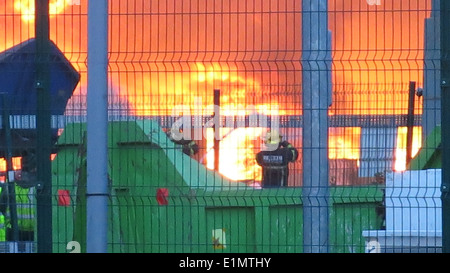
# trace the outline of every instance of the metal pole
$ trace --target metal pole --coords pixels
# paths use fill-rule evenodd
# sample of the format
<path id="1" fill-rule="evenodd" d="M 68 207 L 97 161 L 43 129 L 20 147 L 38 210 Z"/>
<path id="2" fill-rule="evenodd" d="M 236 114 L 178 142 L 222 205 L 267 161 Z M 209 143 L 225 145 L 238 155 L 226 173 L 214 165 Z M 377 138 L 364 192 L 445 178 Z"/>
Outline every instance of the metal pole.
<path id="1" fill-rule="evenodd" d="M 219 170 L 220 145 L 220 124 L 221 126 L 220 119 L 221 119 L 220 114 L 220 90 L 215 88 L 214 93 L 214 130 L 214 170 L 218 172 Z"/>
<path id="2" fill-rule="evenodd" d="M 441 124 L 441 90 L 440 86 L 441 78 L 440 60 L 441 52 L 440 27 L 440 16 L 439 12 L 440 6 L 440 0 L 432 0 L 432 9 L 430 17 L 425 20 L 424 60 L 423 83 L 423 103 L 422 126 L 422 143 L 425 143 L 426 137 L 433 131 L 435 127 Z"/>
<path id="3" fill-rule="evenodd" d="M 409 87 L 408 107 L 407 122 L 407 131 L 406 152 L 406 167 L 408 167 L 412 159 L 412 150 L 413 140 L 414 118 L 415 96 L 416 82 L 411 81 Z"/>
<path id="4" fill-rule="evenodd" d="M 2 121 L 5 140 L 5 155 L 7 167 L 6 182 L 7 180 L 6 186 L 8 203 L 10 218 L 12 233 L 12 241 L 16 242 L 19 241 L 19 232 L 17 210 L 15 188 L 15 183 L 14 179 L 10 179 L 11 177 L 10 173 L 13 171 L 12 166 L 12 144 L 10 127 L 9 104 L 8 98 L 7 94 L 1 94 L 3 111 L 2 115 L 3 115 Z"/>
<path id="5" fill-rule="evenodd" d="M 51 171 L 51 118 L 50 103 L 51 101 L 49 89 L 50 83 L 49 62 L 50 58 L 49 23 L 49 0 L 35 0 L 35 14 L 36 52 L 36 80 L 37 102 L 36 124 L 37 132 L 36 158 L 37 160 L 37 185 L 36 198 L 37 206 L 36 210 L 37 218 L 37 251 L 40 253 L 52 253 L 52 201 L 51 196 L 52 192 Z"/>
<path id="6" fill-rule="evenodd" d="M 107 253 L 107 246 L 108 220 L 107 222 L 109 193 L 108 182 L 108 155 L 107 144 L 108 136 L 107 132 L 108 124 L 108 38 L 108 0 L 89 0 L 88 5 L 88 73 L 87 108 L 87 222 L 87 252 L 92 253 Z"/>
<path id="7" fill-rule="evenodd" d="M 442 163 L 442 180 L 441 189 L 442 211 L 442 244 L 444 253 L 450 253 L 450 170 L 450 111 L 447 110 L 450 105 L 450 33 L 448 26 L 450 23 L 450 1 L 441 1 L 440 5 L 441 47 L 441 74 L 442 78 L 441 83 L 441 118 L 442 122 L 441 127 Z"/>
<path id="8" fill-rule="evenodd" d="M 305 253 L 327 253 L 328 249 L 329 219 L 328 197 L 329 193 L 328 178 L 328 109 L 330 102 L 330 89 L 331 85 L 330 72 L 330 37 L 328 29 L 328 11 L 327 0 L 304 0 L 302 4 L 302 72 L 303 126 L 303 144 L 302 148 L 303 164 L 303 248 Z"/>

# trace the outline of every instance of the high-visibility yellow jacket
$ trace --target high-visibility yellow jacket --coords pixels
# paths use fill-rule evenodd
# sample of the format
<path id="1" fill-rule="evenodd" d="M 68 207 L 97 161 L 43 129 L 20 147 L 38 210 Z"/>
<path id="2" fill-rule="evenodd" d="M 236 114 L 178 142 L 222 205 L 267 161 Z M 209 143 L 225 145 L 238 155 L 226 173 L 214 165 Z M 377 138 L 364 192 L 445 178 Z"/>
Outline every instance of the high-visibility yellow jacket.
<path id="1" fill-rule="evenodd" d="M 18 224 L 19 230 L 24 231 L 33 231 L 35 222 L 35 207 L 34 188 L 28 188 L 26 189 L 16 185 L 15 188 L 16 201 Z M 6 227 L 11 227 L 9 211 L 9 207 L 8 210 L 5 221 Z"/>
<path id="2" fill-rule="evenodd" d="M 6 229 L 5 222 L 5 218 L 0 212 L 0 242 L 2 242 L 6 241 Z"/>
<path id="3" fill-rule="evenodd" d="M 5 217 L 0 211 L 0 242 L 2 242 L 6 241 L 6 228 Z M 0 187 L 0 194 L 2 191 L 2 187 Z"/>

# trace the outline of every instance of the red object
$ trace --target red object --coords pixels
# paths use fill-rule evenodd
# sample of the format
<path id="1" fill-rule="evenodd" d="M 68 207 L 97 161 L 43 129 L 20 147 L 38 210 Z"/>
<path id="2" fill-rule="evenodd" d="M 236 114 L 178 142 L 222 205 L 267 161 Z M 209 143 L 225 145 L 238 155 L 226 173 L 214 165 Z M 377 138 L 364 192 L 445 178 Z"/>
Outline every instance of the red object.
<path id="1" fill-rule="evenodd" d="M 169 192 L 167 188 L 159 188 L 157 191 L 156 198 L 159 205 L 168 205 L 168 201 L 167 199 Z"/>
<path id="2" fill-rule="evenodd" d="M 58 190 L 58 206 L 70 206 L 70 195 L 69 190 Z"/>

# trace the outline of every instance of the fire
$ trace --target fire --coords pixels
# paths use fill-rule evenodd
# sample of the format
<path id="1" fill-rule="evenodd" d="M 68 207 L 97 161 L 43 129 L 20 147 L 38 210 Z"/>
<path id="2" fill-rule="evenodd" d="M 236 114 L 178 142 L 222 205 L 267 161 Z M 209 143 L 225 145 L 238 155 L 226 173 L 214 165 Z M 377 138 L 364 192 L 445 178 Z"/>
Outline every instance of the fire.
<path id="1" fill-rule="evenodd" d="M 13 163 L 12 169 L 15 170 L 20 170 L 21 168 L 21 157 L 13 157 L 12 160 L 12 165 Z M 7 171 L 7 163 L 5 159 L 4 158 L 0 158 L 0 172 L 4 172 Z"/>
<path id="2" fill-rule="evenodd" d="M 5 158 L 0 158 L 0 183 L 5 183 L 6 181 L 6 175 L 7 167 L 7 163 Z M 16 171 L 21 169 L 21 157 L 13 157 L 12 160 L 12 164 L 13 164 L 12 168 L 15 172 Z"/>
<path id="3" fill-rule="evenodd" d="M 237 181 L 249 180 L 254 181 L 261 181 L 261 167 L 256 163 L 255 154 L 255 150 L 257 153 L 257 137 L 261 136 L 263 132 L 263 128 L 238 128 L 233 130 L 228 128 L 222 128 L 221 133 L 224 138 L 220 141 L 219 164 L 219 172 L 229 179 Z M 212 129 L 207 129 L 207 167 L 210 169 L 214 169 L 214 133 Z"/>
<path id="4" fill-rule="evenodd" d="M 368 5 L 366 1 L 336 0 L 329 0 L 329 27 L 333 34 L 333 82 L 334 88 L 332 113 L 339 115 L 394 115 L 407 114 L 409 81 L 416 81 L 418 86 L 422 86 L 423 76 L 423 69 L 424 21 L 430 14 L 431 0 L 419 1 L 384 0 L 381 5 Z M 417 100 L 415 114 L 421 114 L 422 110 L 421 102 Z"/>
<path id="5" fill-rule="evenodd" d="M 13 157 L 12 160 L 12 169 L 16 171 L 17 170 L 21 170 L 21 165 L 22 157 Z M 7 163 L 5 158 L 0 158 L 0 172 L 4 172 L 7 171 Z M 56 156 L 57 155 L 53 153 L 50 155 L 50 159 L 53 160 L 54 160 Z"/>
<path id="6" fill-rule="evenodd" d="M 7 163 L 5 158 L 0 158 L 0 173 L 3 173 L 3 175 L 0 175 L 0 183 L 4 183 L 6 178 L 6 176 L 4 175 L 7 170 Z M 21 161 L 22 163 L 22 157 L 13 157 L 12 160 L 12 170 L 17 171 L 21 170 L 22 168 Z M 56 158 L 56 154 L 51 154 L 51 159 L 52 161 Z"/>
<path id="7" fill-rule="evenodd" d="M 170 115 L 176 105 L 186 105 L 193 109 L 198 108 L 197 101 L 201 97 L 200 109 L 212 104 L 212 91 L 217 88 L 222 90 L 221 102 L 224 116 L 240 116 L 249 114 L 248 105 L 253 105 L 258 113 L 269 115 L 301 115 L 301 1 L 292 0 L 274 1 L 231 1 L 225 4 L 218 0 L 204 1 L 170 1 L 123 0 L 110 2 L 110 28 L 119 30 L 111 33 L 110 39 L 111 59 L 110 75 L 111 95 L 126 103 L 130 114 L 141 116 Z M 370 6 L 363 0 L 329 0 L 329 28 L 332 32 L 333 102 L 329 115 L 390 115 L 407 114 L 408 81 L 415 81 L 422 86 L 423 69 L 424 19 L 430 15 L 431 0 L 415 1 L 385 0 L 378 6 Z M 68 106 L 68 115 L 82 107 L 86 93 L 87 78 L 85 62 L 87 54 L 85 5 L 87 1 L 82 0 L 82 12 L 63 17 L 57 16 L 70 10 L 72 0 L 50 0 L 51 37 L 82 75 L 82 80 Z M 253 166 L 254 155 L 245 143 L 252 133 L 258 135 L 259 131 L 234 130 L 222 143 L 221 153 L 229 156 L 220 162 L 230 162 L 227 167 L 220 167 L 220 171 L 235 179 L 245 179 L 257 176 L 258 166 Z M 0 51 L 35 36 L 30 25 L 34 20 L 34 0 L 14 0 L 14 5 L 3 4 L 7 13 L 13 8 L 21 17 L 4 19 L 4 28 L 0 28 Z M 359 140 L 361 132 L 358 128 L 336 128 L 330 130 L 329 159 L 359 159 Z M 404 169 L 402 145 L 399 141 L 396 157 L 395 170 Z M 422 102 L 417 100 L 415 114 L 422 114 Z M 421 142 L 415 133 L 414 146 L 418 147 Z M 229 170 L 250 166 L 234 174 Z M 8 30 L 20 27 L 20 32 Z M 17 19 L 27 24 L 18 24 Z M 233 134 L 242 134 L 240 139 Z M 242 152 L 232 152 L 243 148 Z"/>
<path id="8" fill-rule="evenodd" d="M 175 105 L 184 104 L 192 105 L 195 97 L 209 98 L 214 87 L 224 89 L 223 103 L 229 104 L 231 109 L 240 109 L 249 104 L 255 105 L 258 109 L 275 103 L 279 105 L 279 115 L 301 115 L 301 68 L 298 63 L 301 58 L 301 5 L 293 0 L 281 1 L 277 6 L 270 1 L 257 1 L 251 4 L 243 1 L 222 5 L 220 1 L 212 0 L 210 5 L 201 5 L 195 1 L 172 1 L 164 2 L 141 0 L 110 2 L 111 28 L 121 30 L 111 34 L 111 61 L 117 60 L 111 72 L 111 85 L 117 96 L 126 101 L 135 115 L 168 115 Z M 330 115 L 406 114 L 408 81 L 413 80 L 421 85 L 423 70 L 424 19 L 429 16 L 431 0 L 421 1 L 401 1 L 387 0 L 378 6 L 370 6 L 365 1 L 329 0 L 329 27 L 332 32 L 333 62 L 333 102 Z M 59 20 L 57 15 L 66 12 L 75 0 L 50 0 L 51 36 L 77 68 L 83 71 L 81 87 L 76 93 L 85 93 L 86 23 L 86 16 L 76 13 Z M 33 36 L 33 30 L 25 24 L 16 34 L 0 32 L 0 37 L 5 37 L 6 41 L 0 45 L 0 50 Z M 21 20 L 29 23 L 34 20 L 34 0 L 14 0 L 14 10 L 21 14 Z M 231 18 L 227 9 L 248 12 L 248 16 Z M 209 40 L 209 33 L 215 33 L 220 40 Z M 416 113 L 421 114 L 421 102 L 416 104 Z M 9 28 L 19 26 L 5 20 Z M 208 99 L 203 99 L 204 106 L 212 103 Z M 80 1 L 84 12 L 87 1 Z M 127 13 L 136 16 L 116 16 Z M 54 27 L 63 23 L 68 27 Z M 273 11 L 273 17 L 265 11 Z M 197 16 L 185 16 L 188 12 Z"/>
<path id="9" fill-rule="evenodd" d="M 249 115 L 249 105 L 253 105 L 254 109 L 257 113 L 269 115 L 274 114 L 285 115 L 286 111 L 280 108 L 279 104 L 274 97 L 258 101 L 254 100 L 255 94 L 261 93 L 263 89 L 259 81 L 249 76 L 244 77 L 237 67 L 232 67 L 227 64 L 227 70 L 224 70 L 225 64 L 217 63 L 213 63 L 208 65 L 198 62 L 188 72 L 178 71 L 170 71 L 163 73 L 139 73 L 133 76 L 135 83 L 129 83 L 127 98 L 132 114 L 140 116 L 171 115 L 173 110 L 178 106 L 183 105 L 193 109 L 196 108 L 206 109 L 213 104 L 213 89 L 221 89 L 221 102 L 220 106 L 223 111 L 222 115 Z M 126 82 L 125 78 L 130 75 L 118 75 L 118 82 L 122 81 Z"/>
<path id="10" fill-rule="evenodd" d="M 14 9 L 20 13 L 21 13 L 21 17 L 24 22 L 33 22 L 35 18 L 35 0 L 17 0 L 14 4 Z M 60 14 L 64 11 L 67 6 L 73 3 L 73 0 L 50 0 L 49 5 L 49 15 L 52 16 L 59 14 Z"/>
<path id="11" fill-rule="evenodd" d="M 405 171 L 407 166 L 406 165 L 407 149 L 406 145 L 407 139 L 407 127 L 399 127 L 397 135 L 397 145 L 395 153 L 395 162 L 394 171 Z M 422 145 L 422 132 L 421 127 L 413 127 L 413 135 L 412 158 L 417 154 L 420 149 Z"/>
<path id="12" fill-rule="evenodd" d="M 359 165 L 360 153 L 360 146 L 361 128 L 357 127 L 353 128 L 350 127 L 346 128 L 341 127 L 339 128 L 330 128 L 329 137 L 329 159 L 351 159 L 356 160 Z M 407 127 L 398 127 L 397 140 L 395 154 L 394 171 L 406 171 L 406 149 Z M 422 145 L 422 128 L 417 126 L 413 128 L 412 157 L 416 156 Z"/>
<path id="13" fill-rule="evenodd" d="M 330 128 L 329 137 L 329 159 L 349 159 L 360 160 L 360 145 L 361 127 L 341 127 L 339 128 Z"/>

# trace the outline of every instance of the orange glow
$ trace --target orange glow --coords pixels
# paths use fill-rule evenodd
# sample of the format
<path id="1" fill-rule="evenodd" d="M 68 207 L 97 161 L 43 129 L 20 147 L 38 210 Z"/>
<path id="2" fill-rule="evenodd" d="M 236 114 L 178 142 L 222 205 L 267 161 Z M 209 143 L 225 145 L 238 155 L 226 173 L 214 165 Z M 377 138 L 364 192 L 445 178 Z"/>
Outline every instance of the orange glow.
<path id="1" fill-rule="evenodd" d="M 301 1 L 293 0 L 268 1 L 262 0 L 251 1 L 223 0 L 194 1 L 123 0 L 110 2 L 110 28 L 114 30 L 110 36 L 110 73 L 111 97 L 125 103 L 131 115 L 146 116 L 171 115 L 175 105 L 185 105 L 197 110 L 196 99 L 201 98 L 200 108 L 204 109 L 213 103 L 212 91 L 217 88 L 221 89 L 223 115 L 236 116 L 248 114 L 248 105 L 254 105 L 259 113 L 271 115 L 301 115 Z M 365 0 L 329 0 L 329 28 L 332 32 L 332 59 L 333 103 L 329 111 L 330 115 L 395 115 L 407 113 L 409 81 L 416 81 L 418 86 L 423 86 L 423 69 L 424 21 L 430 14 L 432 0 L 383 0 L 381 6 L 368 6 Z M 68 105 L 68 115 L 85 103 L 87 79 L 86 70 L 87 42 L 87 0 L 81 0 L 80 12 L 71 14 L 70 0 L 50 0 L 51 37 L 81 74 L 81 81 Z M 254 153 L 244 145 L 249 137 L 260 132 L 237 130 L 223 141 L 221 152 L 221 172 L 234 179 L 257 178 L 259 166 L 254 166 Z M 0 52 L 34 36 L 34 0 L 15 0 L 13 5 L 0 3 L 6 14 L 17 12 L 22 16 L 6 16 L 0 29 Z M 329 159 L 359 159 L 359 144 L 360 128 L 337 128 L 330 131 Z M 399 133 L 395 166 L 396 171 L 404 169 L 405 155 L 402 129 Z M 416 100 L 415 114 L 422 114 L 422 101 Z M 414 146 L 418 146 L 419 133 L 415 133 Z"/>
<path id="2" fill-rule="evenodd" d="M 110 35 L 111 84 L 115 96 L 128 103 L 129 109 L 137 115 L 168 115 L 175 105 L 185 104 L 192 106 L 194 97 L 202 97 L 204 105 L 211 105 L 211 93 L 214 88 L 224 89 L 222 100 L 233 109 L 240 109 L 251 103 L 259 108 L 264 105 L 279 104 L 279 115 L 301 115 L 301 4 L 295 0 L 271 1 L 231 1 L 226 6 L 221 0 L 197 1 L 122 0 L 110 2 L 110 28 L 116 30 Z M 422 86 L 423 68 L 424 20 L 430 15 L 431 1 L 384 0 L 380 6 L 370 6 L 365 1 L 339 0 L 329 0 L 329 27 L 332 32 L 333 62 L 333 103 L 329 113 L 334 115 L 405 114 L 407 110 L 407 90 L 410 79 Z M 51 28 L 51 37 L 58 45 L 78 70 L 82 70 L 82 81 L 75 94 L 85 95 L 86 83 L 85 64 L 87 47 L 86 40 L 86 20 L 87 0 L 82 0 L 72 16 L 56 16 L 74 11 L 69 3 L 74 0 L 50 0 Z M 2 50 L 34 36 L 34 29 L 27 24 L 20 24 L 8 19 L 4 33 L 0 29 L 0 37 L 6 38 L 0 46 Z M 20 13 L 22 21 L 30 22 L 34 21 L 34 0 L 14 0 L 13 9 Z M 419 100 L 416 104 L 416 113 L 421 114 L 422 105 Z M 21 31 L 11 32 L 5 30 L 19 27 Z M 234 12 L 246 16 L 233 16 Z M 78 97 L 73 101 L 85 99 Z M 10 7 L 6 4 L 6 13 Z"/>
<path id="3" fill-rule="evenodd" d="M 339 128 L 330 128 L 329 137 L 329 159 L 351 159 L 360 160 L 360 143 L 361 127 L 341 127 Z"/>
<path id="4" fill-rule="evenodd" d="M 21 170 L 21 157 L 13 157 L 12 160 L 13 166 L 13 170 Z M 0 172 L 4 172 L 7 171 L 7 166 L 6 159 L 4 158 L 0 158 Z M 57 154 L 51 154 L 50 157 L 51 161 L 55 159 Z"/>
<path id="5" fill-rule="evenodd" d="M 21 168 L 21 157 L 14 157 L 12 158 L 13 170 L 20 170 Z M 0 172 L 4 172 L 7 171 L 7 164 L 5 158 L 0 158 Z"/>
<path id="6" fill-rule="evenodd" d="M 406 145 L 407 139 L 407 127 L 399 127 L 397 134 L 397 147 L 395 153 L 395 160 L 394 171 L 406 171 L 406 157 L 407 149 Z M 412 157 L 416 156 L 422 145 L 422 128 L 417 126 L 413 128 L 413 138 Z"/>
<path id="7" fill-rule="evenodd" d="M 21 13 L 21 17 L 24 22 L 34 22 L 35 16 L 35 0 L 16 0 L 14 4 L 14 7 L 17 12 Z M 73 0 L 50 0 L 49 5 L 49 15 L 52 16 L 62 13 L 65 9 Z"/>
<path id="8" fill-rule="evenodd" d="M 220 142 L 219 163 L 219 172 L 226 177 L 232 180 L 238 181 L 247 180 L 252 180 L 261 181 L 261 167 L 256 163 L 255 152 L 258 150 L 255 144 L 257 137 L 261 136 L 263 132 L 263 128 L 238 128 L 232 131 L 228 128 L 222 128 L 221 132 L 224 137 Z M 210 169 L 214 169 L 214 134 L 213 129 L 207 129 L 207 167 Z"/>
<path id="9" fill-rule="evenodd" d="M 192 110 L 200 108 L 204 111 L 208 109 L 213 103 L 213 89 L 221 89 L 221 104 L 222 114 L 232 116 L 249 114 L 249 105 L 253 105 L 255 111 L 261 114 L 286 114 L 285 110 L 277 110 L 280 108 L 275 98 L 270 99 L 266 99 L 266 103 L 254 103 L 247 98 L 262 91 L 261 84 L 250 76 L 246 77 L 240 76 L 237 68 L 232 68 L 228 66 L 227 71 L 223 70 L 223 65 L 217 63 L 213 63 L 207 66 L 201 63 L 197 63 L 189 72 L 167 72 L 163 74 L 145 76 L 134 76 L 137 80 L 136 85 L 133 84 L 132 91 L 128 91 L 127 99 L 133 114 L 140 116 L 171 115 L 176 106 L 184 105 L 191 108 Z M 149 93 L 164 94 L 156 97 L 147 94 L 146 89 Z M 155 99 L 158 103 L 154 103 Z"/>
<path id="10" fill-rule="evenodd" d="M 329 27 L 333 34 L 333 83 L 334 87 L 332 113 L 339 115 L 395 115 L 407 113 L 409 81 L 416 81 L 418 86 L 423 86 L 423 75 L 424 21 L 430 15 L 431 5 L 431 0 L 410 1 L 400 0 L 383 0 L 381 5 L 370 6 L 363 0 L 359 1 L 343 0 L 329 0 Z M 416 101 L 415 114 L 422 114 L 422 109 L 421 101 Z"/>

